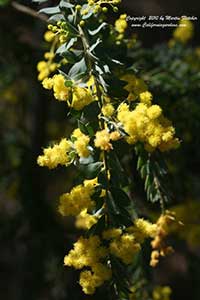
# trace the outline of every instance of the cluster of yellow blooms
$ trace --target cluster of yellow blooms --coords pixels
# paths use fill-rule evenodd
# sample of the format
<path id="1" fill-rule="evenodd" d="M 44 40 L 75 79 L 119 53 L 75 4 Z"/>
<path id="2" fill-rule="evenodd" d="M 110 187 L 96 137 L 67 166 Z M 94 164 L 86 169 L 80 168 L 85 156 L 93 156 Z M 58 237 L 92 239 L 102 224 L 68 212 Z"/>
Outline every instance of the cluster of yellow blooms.
<path id="1" fill-rule="evenodd" d="M 93 294 L 97 287 L 101 286 L 104 282 L 110 279 L 112 275 L 111 269 L 107 265 L 103 263 L 103 259 L 104 260 L 108 254 L 107 248 L 101 245 L 101 239 L 97 236 L 92 236 L 85 240 L 82 236 L 74 245 L 74 247 L 64 259 L 64 264 L 67 266 L 72 266 L 76 269 L 81 269 L 85 267 L 91 268 L 91 270 L 85 270 L 81 272 L 80 276 L 80 280 L 79 282 L 85 294 Z"/>
<path id="2" fill-rule="evenodd" d="M 48 53 L 48 60 L 46 61 L 43 60 L 43 61 L 38 62 L 37 67 L 38 72 L 39 70 L 38 80 L 42 81 L 43 80 L 49 76 L 52 72 L 56 71 L 57 67 L 58 69 L 60 65 L 56 63 L 53 62 L 53 60 L 54 54 L 52 54 Z M 46 55 L 45 57 L 47 57 L 47 52 Z"/>
<path id="3" fill-rule="evenodd" d="M 132 226 L 128 228 L 127 229 L 128 232 L 134 234 L 135 237 L 138 242 L 143 243 L 146 238 L 151 237 L 149 238 L 153 238 L 156 236 L 157 230 L 157 224 L 153 224 L 146 220 L 139 218 L 140 219 L 136 219 L 134 223 L 134 226 Z"/>
<path id="4" fill-rule="evenodd" d="M 148 91 L 144 93 L 140 94 L 140 100 L 144 103 L 139 103 L 133 111 L 129 110 L 129 106 L 126 104 L 121 104 L 118 109 L 117 117 L 123 126 L 124 129 L 129 136 L 127 138 L 127 142 L 130 144 L 134 144 L 139 141 L 144 143 L 145 147 L 147 151 L 153 151 L 157 148 L 162 151 L 166 151 L 173 148 L 177 148 L 179 145 L 179 140 L 174 137 L 175 133 L 175 130 L 170 121 L 164 117 L 162 113 L 162 109 L 157 105 L 147 104 L 151 102 L 152 96 Z"/>
<path id="5" fill-rule="evenodd" d="M 194 33 L 194 27 L 193 23 L 189 20 L 184 18 L 182 18 L 179 23 L 179 27 L 175 29 L 173 33 L 173 37 L 175 41 L 178 41 L 184 44 L 186 43 L 193 37 Z"/>
<path id="6" fill-rule="evenodd" d="M 44 149 L 44 155 L 39 156 L 37 160 L 37 163 L 41 166 L 43 167 L 44 166 L 48 167 L 50 169 L 56 168 L 59 165 L 67 166 L 70 162 L 70 158 L 69 155 L 68 155 L 71 150 L 71 142 L 66 139 L 62 139 L 59 144 L 56 144 L 52 147 L 51 147 Z"/>
<path id="7" fill-rule="evenodd" d="M 83 211 L 91 210 L 94 206 L 94 202 L 91 197 L 94 193 L 95 192 L 95 188 L 97 185 L 97 178 L 90 180 L 85 180 L 82 185 L 75 186 L 69 193 L 64 193 L 66 194 L 61 195 L 60 199 L 59 212 L 64 216 L 75 216 L 79 215 Z M 84 213 L 83 212 L 82 217 Z M 85 222 L 87 221 L 86 219 Z"/>
<path id="8" fill-rule="evenodd" d="M 157 230 L 157 225 L 153 224 L 148 221 L 139 218 L 135 220 L 133 226 L 131 226 L 126 229 L 127 233 L 121 234 L 120 233 L 120 229 L 118 229 L 108 230 L 108 232 L 104 232 L 103 237 L 106 239 L 112 239 L 111 243 L 110 244 L 110 252 L 120 258 L 125 264 L 129 264 L 133 262 L 134 255 L 141 249 L 141 245 L 139 244 L 143 243 L 146 238 L 151 238 L 155 237 Z"/>
<path id="9" fill-rule="evenodd" d="M 106 259 L 109 255 L 113 255 L 121 259 L 123 263 L 128 264 L 132 262 L 135 255 L 141 248 L 140 242 L 148 237 L 152 237 L 155 230 L 156 225 L 142 219 L 137 219 L 132 227 L 128 228 L 129 232 L 123 233 L 120 228 L 113 228 L 106 230 L 102 233 L 102 241 L 99 236 L 91 236 L 87 239 L 81 238 L 74 244 L 74 248 L 64 257 L 64 264 L 67 266 L 72 266 L 76 269 L 81 269 L 85 267 L 91 268 L 91 270 L 82 271 L 80 275 L 80 284 L 85 294 L 93 294 L 96 288 L 103 284 L 105 281 L 110 279 L 112 274 L 108 264 L 105 263 Z M 74 203 L 80 201 L 81 194 L 75 194 Z M 109 246 L 103 246 L 103 240 L 109 241 Z M 79 209 L 73 210 L 73 215 L 77 214 Z M 85 193 L 83 185 L 78 189 L 83 191 Z M 91 228 L 91 223 L 95 223 L 93 219 L 88 224 Z M 83 215 L 87 214 L 86 209 L 82 211 Z M 70 194 L 75 192 L 73 191 L 67 196 L 69 203 Z M 67 208 L 67 215 L 69 215 L 70 207 L 69 210 Z"/>
<path id="10" fill-rule="evenodd" d="M 90 140 L 89 136 L 83 134 L 79 128 L 78 128 L 74 130 L 72 134 L 72 138 L 75 139 L 74 143 L 74 147 L 77 153 L 80 157 L 85 157 L 85 158 L 89 156 L 90 152 L 88 148 L 88 147 Z"/>
<path id="11" fill-rule="evenodd" d="M 87 209 L 85 209 L 80 212 L 80 213 L 76 218 L 76 224 L 75 224 L 77 228 L 82 229 L 86 229 L 84 230 L 90 229 L 93 225 L 97 223 L 99 216 L 95 216 L 91 214 L 90 215 L 87 211 Z"/>
<path id="12" fill-rule="evenodd" d="M 155 238 L 158 230 L 157 224 L 153 224 L 146 220 L 140 218 L 135 220 L 132 226 L 126 228 L 126 232 L 123 233 L 120 228 L 115 228 L 109 229 L 103 232 L 102 237 L 106 240 L 110 240 L 109 250 L 111 254 L 116 256 L 122 260 L 126 264 L 131 264 L 135 255 L 141 248 L 141 243 L 143 243 L 146 238 Z"/>
<path id="13" fill-rule="evenodd" d="M 38 79 L 39 81 L 43 81 L 44 79 L 48 78 L 49 75 L 54 72 L 62 65 L 66 64 L 67 62 L 66 58 L 61 59 L 59 63 L 55 63 L 54 61 L 55 55 L 55 50 L 68 39 L 68 32 L 66 28 L 66 22 L 62 22 L 58 21 L 56 25 L 49 24 L 48 26 L 48 30 L 44 33 L 44 40 L 47 42 L 52 44 L 50 48 L 49 52 L 45 52 L 44 57 L 45 60 L 39 61 L 37 65 L 37 69 L 39 73 L 38 75 Z"/>
<path id="14" fill-rule="evenodd" d="M 61 45 L 62 44 L 65 43 L 68 39 L 69 32 L 68 31 L 67 27 L 66 22 L 62 21 L 58 21 L 56 25 L 49 24 L 48 26 L 49 32 L 48 30 L 49 34 L 49 38 L 51 36 L 57 37 L 57 39 Z"/>
<path id="15" fill-rule="evenodd" d="M 86 106 L 90 104 L 93 100 L 92 94 L 88 88 L 81 87 L 77 86 L 73 87 L 67 87 L 65 84 L 65 77 L 61 74 L 57 74 L 50 78 L 45 78 L 42 83 L 44 88 L 47 89 L 53 89 L 55 99 L 56 99 L 60 101 L 67 101 L 68 106 L 73 108 L 76 110 L 81 110 Z M 72 99 L 70 101 L 70 94 Z"/>
<path id="16" fill-rule="evenodd" d="M 95 140 L 94 141 L 95 147 L 102 149 L 100 150 L 109 151 L 113 149 L 113 147 L 111 141 L 116 141 L 120 139 L 120 133 L 118 131 L 114 131 L 110 133 L 109 132 L 107 129 L 106 129 L 96 132 Z"/>
<path id="17" fill-rule="evenodd" d="M 131 264 L 133 261 L 134 256 L 141 248 L 140 244 L 137 242 L 133 234 L 131 234 L 125 233 L 118 238 L 114 240 L 110 243 L 110 253 L 118 257 L 126 264 Z"/>
<path id="18" fill-rule="evenodd" d="M 101 110 L 104 116 L 106 117 L 110 117 L 114 114 L 115 110 L 114 106 L 110 103 L 105 104 L 103 105 Z"/>
<path id="19" fill-rule="evenodd" d="M 69 165 L 72 161 L 70 157 L 70 153 L 75 152 L 79 157 L 83 157 L 84 158 L 88 157 L 90 153 L 88 147 L 90 140 L 89 136 L 86 135 L 82 133 L 80 129 L 76 128 L 73 132 L 71 136 L 72 140 L 68 140 L 64 138 L 57 144 L 54 144 L 54 146 L 46 148 L 43 150 L 44 154 L 40 156 L 39 156 L 37 161 L 39 165 L 43 167 L 45 166 L 50 168 L 51 169 L 55 168 L 59 165 L 61 165 L 65 166 Z"/>
<path id="20" fill-rule="evenodd" d="M 165 213 L 160 216 L 156 224 L 157 224 L 157 232 L 154 239 L 151 243 L 153 250 L 151 254 L 151 258 L 150 265 L 153 267 L 157 266 L 159 259 L 160 256 L 165 256 L 173 252 L 173 248 L 165 245 L 165 240 L 170 231 L 169 225 L 170 225 L 176 221 L 175 214 L 175 213 L 170 211 L 166 211 Z"/>
<path id="21" fill-rule="evenodd" d="M 44 57 L 46 60 L 39 61 L 37 65 L 37 69 L 39 73 L 38 76 L 38 80 L 41 81 L 48 77 L 51 73 L 57 70 L 60 66 L 60 64 L 54 62 L 53 60 L 55 56 L 55 54 L 54 52 L 57 41 L 55 38 L 55 34 L 50 31 L 49 30 L 45 32 L 44 37 L 45 41 L 50 43 L 53 42 L 49 52 L 44 53 Z"/>
<path id="22" fill-rule="evenodd" d="M 115 29 L 118 33 L 117 40 L 122 40 L 124 36 L 125 30 L 127 29 L 128 25 L 127 21 L 126 20 L 127 15 L 125 14 L 121 14 L 123 15 L 120 15 L 119 19 L 115 21 Z"/>

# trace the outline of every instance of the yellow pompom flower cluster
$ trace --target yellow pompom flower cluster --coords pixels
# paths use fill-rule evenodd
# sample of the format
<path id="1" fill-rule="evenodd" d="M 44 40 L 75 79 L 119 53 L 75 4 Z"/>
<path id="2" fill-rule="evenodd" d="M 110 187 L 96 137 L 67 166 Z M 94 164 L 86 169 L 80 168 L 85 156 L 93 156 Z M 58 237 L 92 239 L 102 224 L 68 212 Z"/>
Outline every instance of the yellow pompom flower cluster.
<path id="1" fill-rule="evenodd" d="M 143 92 L 139 94 L 139 98 L 140 102 L 145 104 L 149 106 L 150 105 L 151 105 L 153 97 L 151 93 L 148 91 L 144 91 L 146 92 Z"/>
<path id="2" fill-rule="evenodd" d="M 91 236 L 87 239 L 82 237 L 74 244 L 74 248 L 65 256 L 64 261 L 65 266 L 72 266 L 76 269 L 81 269 L 85 267 L 92 268 L 89 270 L 85 270 L 81 272 L 80 276 L 80 280 L 79 282 L 85 294 L 93 294 L 97 287 L 101 286 L 104 282 L 110 279 L 112 275 L 110 268 L 102 262 L 108 254 L 107 248 L 101 245 L 101 239 L 97 236 Z"/>
<path id="3" fill-rule="evenodd" d="M 115 29 L 118 33 L 117 40 L 122 40 L 124 36 L 125 30 L 127 29 L 128 25 L 127 21 L 126 20 L 127 15 L 125 14 L 121 14 L 123 15 L 120 15 L 119 19 L 115 21 Z"/>
<path id="4" fill-rule="evenodd" d="M 103 105 L 102 110 L 103 115 L 106 117 L 111 117 L 114 113 L 115 110 L 113 105 L 110 103 L 106 103 L 108 104 Z"/>
<path id="5" fill-rule="evenodd" d="M 87 209 L 83 209 L 85 210 L 82 210 L 80 214 L 77 216 L 75 225 L 76 225 L 77 228 L 82 229 L 86 229 L 84 230 L 90 229 L 93 225 L 97 223 L 98 219 L 98 217 L 90 214 L 87 211 Z"/>
<path id="6" fill-rule="evenodd" d="M 107 129 L 106 129 L 96 132 L 95 139 L 94 141 L 95 147 L 99 148 L 104 151 L 109 151 L 113 149 L 112 143 L 110 142 L 119 140 L 121 136 L 119 132 L 118 131 L 114 131 L 110 133 L 109 132 Z"/>
<path id="7" fill-rule="evenodd" d="M 55 37 L 55 32 L 54 34 L 51 30 L 47 30 L 44 34 L 44 39 L 45 41 L 50 43 L 51 42 L 53 41 Z"/>
<path id="8" fill-rule="evenodd" d="M 118 257 L 126 264 L 131 264 L 133 261 L 134 256 L 141 248 L 140 244 L 136 241 L 134 235 L 126 233 L 114 240 L 110 243 L 110 253 Z"/>
<path id="9" fill-rule="evenodd" d="M 52 42 L 52 45 L 49 52 L 46 52 L 44 55 L 44 59 L 46 60 L 39 61 L 37 65 L 37 69 L 39 73 L 38 76 L 38 80 L 41 81 L 48 77 L 51 73 L 56 71 L 59 68 L 60 64 L 54 62 L 53 60 L 55 56 L 55 49 L 57 41 L 57 39 L 54 33 L 48 30 L 48 31 L 45 32 L 44 36 L 44 40 L 49 43 Z"/>
<path id="10" fill-rule="evenodd" d="M 176 221 L 175 214 L 176 213 L 169 211 L 167 211 L 161 215 L 158 220 L 156 224 L 157 224 L 157 231 L 155 236 L 152 242 L 151 243 L 153 250 L 151 254 L 151 258 L 150 265 L 153 267 L 157 266 L 159 262 L 159 257 L 161 256 L 165 256 L 173 252 L 173 248 L 172 247 L 165 244 L 165 240 L 168 235 L 169 234 L 171 225 Z"/>
<path id="11" fill-rule="evenodd" d="M 141 243 L 143 243 L 146 238 L 155 238 L 157 233 L 158 227 L 157 229 L 157 224 L 153 224 L 146 220 L 139 218 L 134 221 L 132 226 L 127 227 L 124 233 L 121 228 L 112 228 L 105 230 L 102 234 L 103 239 L 110 241 L 109 250 L 111 254 L 116 256 L 121 259 L 123 263 L 128 264 L 132 263 L 135 255 L 141 248 Z"/>
<path id="12" fill-rule="evenodd" d="M 79 86 L 75 87 L 74 87 L 72 92 L 73 94 L 72 98 L 72 102 L 70 106 L 74 108 L 76 110 L 81 110 L 86 106 L 90 104 L 93 100 L 93 98 L 91 93 L 87 88 L 77 87 Z"/>
<path id="13" fill-rule="evenodd" d="M 126 14 L 122 14 L 119 19 L 115 21 L 115 29 L 120 33 L 124 33 L 128 25 L 126 19 L 127 15 Z"/>
<path id="14" fill-rule="evenodd" d="M 72 134 L 72 137 L 75 138 L 74 145 L 75 149 L 77 153 L 80 157 L 85 157 L 85 158 L 89 156 L 90 152 L 88 148 L 88 147 L 90 140 L 89 136 L 83 134 L 79 128 L 78 128 L 74 130 Z"/>
<path id="15" fill-rule="evenodd" d="M 103 235 L 103 239 L 108 240 L 114 239 L 120 237 L 122 233 L 122 230 L 119 228 L 110 228 L 112 229 L 107 229 L 107 230 L 103 232 L 102 237 Z"/>
<path id="16" fill-rule="evenodd" d="M 98 264 L 94 264 L 91 268 L 91 271 L 87 270 L 86 271 L 82 271 L 80 275 L 80 280 L 79 282 L 82 287 L 84 293 L 87 294 L 94 294 L 95 291 L 97 287 L 100 287 L 104 282 L 109 280 L 110 278 L 111 280 L 112 274 L 111 269 L 109 268 L 105 265 L 101 263 L 96 263 Z"/>
<path id="17" fill-rule="evenodd" d="M 179 144 L 179 140 L 174 137 L 175 133 L 175 130 L 168 119 L 164 118 L 161 108 L 157 105 L 150 105 L 143 103 L 139 103 L 133 111 L 129 111 L 129 106 L 126 104 L 121 104 L 118 109 L 118 113 L 117 118 L 121 123 L 124 129 L 129 136 L 126 139 L 129 144 L 134 144 L 139 141 L 144 143 L 145 147 L 147 151 L 153 151 L 157 148 L 161 151 L 166 151 L 173 148 L 177 148 Z"/>
<path id="18" fill-rule="evenodd" d="M 156 236 L 157 232 L 157 224 L 153 224 L 150 222 L 141 218 L 139 218 L 134 221 L 134 225 L 128 228 L 127 229 L 128 232 L 134 234 L 135 237 L 137 241 L 138 241 L 141 243 L 147 238 L 153 238 Z"/>
<path id="19" fill-rule="evenodd" d="M 69 38 L 69 33 L 67 27 L 66 22 L 62 21 L 58 21 L 56 25 L 49 24 L 48 26 L 49 32 L 48 30 L 49 34 L 48 34 L 50 38 L 50 32 L 52 36 L 56 36 L 60 44 L 62 44 L 66 42 Z"/>
<path id="20" fill-rule="evenodd" d="M 133 101 L 137 99 L 141 93 L 145 92 L 147 91 L 147 87 L 143 80 L 139 78 L 138 78 L 133 74 L 129 74 L 131 73 L 123 75 L 120 79 L 126 82 L 128 82 L 127 83 L 124 88 L 125 90 L 129 92 L 129 94 L 127 100 L 129 101 Z"/>
<path id="21" fill-rule="evenodd" d="M 97 184 L 97 178 L 90 180 L 86 180 L 83 182 L 83 186 L 82 184 L 74 187 L 73 188 L 69 193 L 66 193 L 60 196 L 59 212 L 64 216 L 76 216 L 80 214 L 83 210 L 91 210 L 94 206 L 94 202 L 91 197 L 94 193 L 95 191 L 95 187 Z"/>
<path id="22" fill-rule="evenodd" d="M 37 161 L 39 165 L 43 167 L 45 166 L 50 168 L 51 169 L 55 168 L 59 165 L 67 166 L 68 165 L 72 162 L 72 158 L 70 158 L 70 154 L 75 152 L 79 157 L 83 157 L 84 158 L 88 157 L 90 153 L 89 148 L 89 144 L 90 140 L 89 136 L 83 134 L 79 128 L 78 128 L 73 131 L 73 132 L 71 136 L 71 140 L 68 140 L 64 138 L 57 144 L 51 147 L 46 148 L 43 150 L 44 154 L 40 156 L 39 156 Z"/>
<path id="23" fill-rule="evenodd" d="M 81 269 L 85 267 L 90 267 L 92 270 L 86 270 L 81 272 L 79 282 L 85 294 L 93 294 L 96 288 L 103 284 L 105 281 L 110 279 L 112 274 L 108 266 L 103 263 L 107 257 L 108 261 L 109 255 L 113 255 L 120 259 L 125 264 L 131 264 L 135 256 L 141 249 L 141 244 L 145 238 L 155 237 L 157 230 L 156 224 L 153 224 L 143 219 L 136 219 L 131 227 L 129 227 L 123 232 L 121 228 L 110 228 L 102 232 L 102 238 L 106 243 L 107 247 L 102 246 L 102 242 L 98 236 L 90 236 L 87 240 L 81 237 L 74 245 L 74 249 L 71 250 L 64 260 L 65 265 L 72 266 L 76 269 Z M 87 209 L 85 208 L 80 215 L 84 218 L 81 220 L 80 227 L 89 228 L 96 222 L 91 215 L 87 214 Z M 85 223 L 85 216 L 87 220 Z"/>
<path id="24" fill-rule="evenodd" d="M 70 158 L 68 154 L 71 150 L 72 145 L 71 142 L 66 139 L 62 139 L 58 144 L 56 144 L 52 147 L 51 147 L 44 149 L 44 154 L 38 157 L 37 162 L 39 165 L 43 167 L 44 166 L 48 167 L 50 169 L 56 168 L 59 165 L 67 166 L 70 162 Z"/>
<path id="25" fill-rule="evenodd" d="M 54 93 L 54 97 L 58 100 L 61 101 L 65 101 L 68 99 L 69 95 L 69 88 L 65 86 L 65 80 L 64 76 L 60 74 L 56 74 L 51 78 L 46 78 L 42 83 L 43 87 L 46 89 L 53 89 Z"/>
<path id="26" fill-rule="evenodd" d="M 59 100 L 60 101 L 67 101 L 69 107 L 71 107 L 75 109 L 76 110 L 81 110 L 86 106 L 90 104 L 93 100 L 92 94 L 91 93 L 89 89 L 77 86 L 73 87 L 67 87 L 65 84 L 65 77 L 61 74 L 57 74 L 50 78 L 46 78 L 42 83 L 44 88 L 49 89 L 53 89 L 55 99 Z M 72 97 L 71 102 L 69 101 L 70 95 L 69 97 L 70 93 Z"/>
<path id="27" fill-rule="evenodd" d="M 194 33 L 194 27 L 193 23 L 189 20 L 185 18 L 182 18 L 179 23 L 179 27 L 175 29 L 175 31 L 173 33 L 173 37 L 175 41 L 178 41 L 184 44 L 186 43 L 193 37 Z"/>
<path id="28" fill-rule="evenodd" d="M 153 300 L 170 300 L 171 296 L 170 298 L 172 292 L 171 288 L 168 286 L 156 286 L 153 291 L 152 294 Z"/>
<path id="29" fill-rule="evenodd" d="M 41 81 L 45 79 L 46 78 L 59 67 L 59 64 L 53 62 L 53 60 L 54 54 L 50 53 L 48 55 L 47 61 L 43 60 L 44 61 L 39 61 L 37 65 L 37 69 L 39 73 L 38 78 L 39 81 Z"/>

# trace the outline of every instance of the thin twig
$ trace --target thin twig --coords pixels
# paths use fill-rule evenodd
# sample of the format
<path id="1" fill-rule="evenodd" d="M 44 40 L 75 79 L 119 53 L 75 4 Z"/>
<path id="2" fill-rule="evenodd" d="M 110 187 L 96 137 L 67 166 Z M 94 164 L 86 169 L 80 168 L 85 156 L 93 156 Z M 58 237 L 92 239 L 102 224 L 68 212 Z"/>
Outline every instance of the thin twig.
<path id="1" fill-rule="evenodd" d="M 46 15 L 42 14 L 40 14 L 36 11 L 24 5 L 20 4 L 15 1 L 12 1 L 11 3 L 12 7 L 21 12 L 29 15 L 33 17 L 38 18 L 43 21 L 46 22 L 47 22 L 48 18 Z"/>

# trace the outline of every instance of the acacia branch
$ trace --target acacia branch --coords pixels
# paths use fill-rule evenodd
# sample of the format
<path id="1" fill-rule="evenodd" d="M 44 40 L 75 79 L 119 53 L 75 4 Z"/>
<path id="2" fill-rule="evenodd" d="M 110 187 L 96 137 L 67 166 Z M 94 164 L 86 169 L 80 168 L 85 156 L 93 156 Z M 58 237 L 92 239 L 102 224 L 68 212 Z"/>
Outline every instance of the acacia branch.
<path id="1" fill-rule="evenodd" d="M 24 5 L 20 4 L 15 1 L 12 1 L 11 3 L 12 7 L 21 12 L 29 15 L 33 17 L 38 18 L 43 21 L 46 22 L 47 22 L 48 18 L 46 15 L 42 14 L 40 14 L 36 11 L 35 10 L 28 7 Z"/>

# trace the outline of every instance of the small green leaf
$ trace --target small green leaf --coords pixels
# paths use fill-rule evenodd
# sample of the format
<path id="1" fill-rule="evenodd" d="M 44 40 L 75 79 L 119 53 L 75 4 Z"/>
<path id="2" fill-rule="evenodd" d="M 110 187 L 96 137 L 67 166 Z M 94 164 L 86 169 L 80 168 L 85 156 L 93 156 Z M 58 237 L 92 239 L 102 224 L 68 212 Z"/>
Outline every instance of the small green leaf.
<path id="1" fill-rule="evenodd" d="M 67 43 L 62 44 L 59 48 L 58 46 L 58 49 L 56 50 L 56 54 L 64 54 L 62 53 L 66 52 L 67 49 L 66 48 Z"/>
<path id="2" fill-rule="evenodd" d="M 52 16 L 47 20 L 50 22 L 56 22 L 60 21 L 65 20 L 64 16 L 61 14 L 56 14 Z"/>
<path id="3" fill-rule="evenodd" d="M 101 29 L 105 28 L 105 26 L 109 25 L 107 23 L 103 22 L 99 27 L 94 30 L 88 30 L 89 34 L 93 36 L 100 32 L 101 30 Z"/>
<path id="4" fill-rule="evenodd" d="M 65 0 L 61 0 L 59 6 L 61 8 L 72 8 L 75 6 L 72 4 L 68 2 L 70 1 Z"/>
<path id="5" fill-rule="evenodd" d="M 44 8 L 40 10 L 39 9 L 39 13 L 44 13 L 49 15 L 54 14 L 56 14 L 60 12 L 60 10 L 59 6 L 54 6 L 56 7 L 50 7 Z"/>
<path id="6" fill-rule="evenodd" d="M 86 63 L 84 58 L 82 58 L 79 62 L 75 63 L 69 71 L 68 76 L 69 74 L 69 77 L 73 79 L 77 78 L 77 74 L 78 75 L 86 73 L 87 69 Z"/>
<path id="7" fill-rule="evenodd" d="M 90 156 L 86 158 L 81 157 L 79 160 L 80 164 L 85 165 L 86 165 L 90 164 L 94 162 L 94 160 L 92 156 Z"/>
<path id="8" fill-rule="evenodd" d="M 85 175 L 87 179 L 92 179 L 96 177 L 97 177 L 100 172 L 103 165 L 103 163 L 101 162 L 94 162 L 96 163 L 87 164 L 89 165 L 84 165 L 84 169 L 83 170 Z"/>

